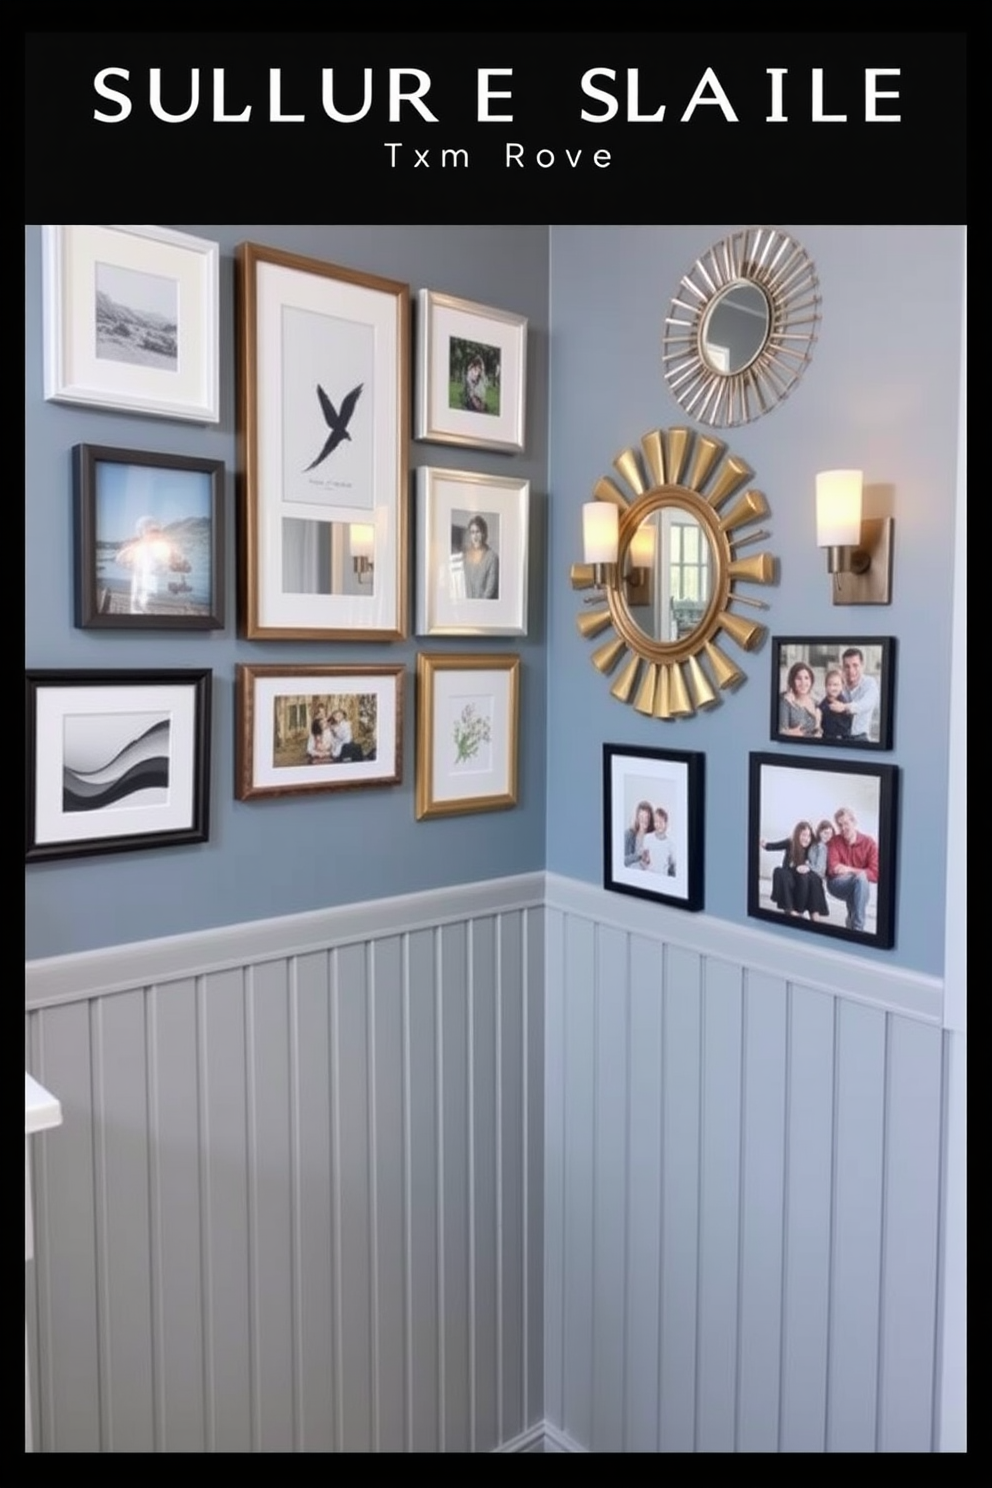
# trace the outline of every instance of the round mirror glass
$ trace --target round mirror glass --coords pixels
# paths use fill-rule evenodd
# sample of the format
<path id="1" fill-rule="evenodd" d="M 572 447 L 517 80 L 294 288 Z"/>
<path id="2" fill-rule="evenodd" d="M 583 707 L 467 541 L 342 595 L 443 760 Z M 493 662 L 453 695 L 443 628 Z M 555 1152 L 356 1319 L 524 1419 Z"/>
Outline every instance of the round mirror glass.
<path id="1" fill-rule="evenodd" d="M 702 321 L 700 333 L 701 355 L 712 371 L 727 374 L 738 374 L 752 363 L 764 347 L 769 331 L 769 301 L 760 286 L 744 280 L 738 280 L 721 290 L 713 299 Z"/>
<path id="2" fill-rule="evenodd" d="M 713 591 L 713 557 L 708 533 L 693 514 L 679 505 L 668 505 L 648 515 L 633 535 L 624 556 L 624 594 L 631 621 L 653 642 L 674 643 L 693 633 L 705 614 Z"/>

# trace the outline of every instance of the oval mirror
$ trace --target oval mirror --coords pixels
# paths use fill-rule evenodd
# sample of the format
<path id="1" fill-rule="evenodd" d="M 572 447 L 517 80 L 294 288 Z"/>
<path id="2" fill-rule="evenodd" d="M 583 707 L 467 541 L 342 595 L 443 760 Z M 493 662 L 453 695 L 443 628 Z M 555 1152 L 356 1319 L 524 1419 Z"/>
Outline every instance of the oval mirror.
<path id="1" fill-rule="evenodd" d="M 624 595 L 632 620 L 649 641 L 673 643 L 690 636 L 703 619 L 712 596 L 716 564 L 709 532 L 695 515 L 673 498 L 670 503 L 645 515 L 618 558 L 622 575 Z"/>
<path id="2" fill-rule="evenodd" d="M 745 424 L 770 411 L 789 395 L 810 361 L 820 316 L 818 282 L 814 264 L 799 243 L 778 229 L 758 228 L 735 233 L 712 246 L 683 276 L 664 325 L 663 362 L 668 387 L 683 409 L 699 422 L 720 428 Z"/>

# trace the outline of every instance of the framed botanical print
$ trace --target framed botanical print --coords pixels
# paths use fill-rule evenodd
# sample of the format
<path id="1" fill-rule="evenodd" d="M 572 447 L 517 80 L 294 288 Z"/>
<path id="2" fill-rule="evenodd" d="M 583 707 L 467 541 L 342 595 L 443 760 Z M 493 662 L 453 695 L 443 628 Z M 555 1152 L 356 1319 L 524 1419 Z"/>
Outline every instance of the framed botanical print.
<path id="1" fill-rule="evenodd" d="M 524 479 L 429 467 L 417 469 L 417 572 L 416 629 L 418 635 L 525 635 L 527 631 L 527 606 L 530 482 Z"/>
<path id="2" fill-rule="evenodd" d="M 416 818 L 420 819 L 501 809 L 518 804 L 519 697 L 520 657 L 509 654 L 420 654 L 417 659 L 417 723 Z"/>
<path id="3" fill-rule="evenodd" d="M 525 436 L 527 317 L 424 288 L 418 295 L 417 342 L 417 408 L 416 437 L 424 441 L 505 451 L 523 451 Z"/>

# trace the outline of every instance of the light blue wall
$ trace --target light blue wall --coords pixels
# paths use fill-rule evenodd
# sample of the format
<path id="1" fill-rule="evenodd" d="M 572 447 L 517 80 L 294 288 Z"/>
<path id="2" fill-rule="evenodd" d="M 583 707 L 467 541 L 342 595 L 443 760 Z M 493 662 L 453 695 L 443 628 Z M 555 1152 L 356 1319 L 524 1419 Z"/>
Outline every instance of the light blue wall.
<path id="1" fill-rule="evenodd" d="M 221 244 L 221 422 L 213 428 L 45 403 L 42 394 L 41 242 L 37 225 L 26 228 L 26 666 L 33 668 L 212 667 L 214 674 L 211 824 L 209 844 L 30 865 L 26 873 L 26 956 L 31 959 L 542 868 L 545 832 L 545 624 L 543 586 L 547 475 L 548 228 L 540 227 L 184 225 L 180 228 Z M 530 478 L 532 492 L 530 625 L 527 639 L 376 644 L 252 643 L 235 638 L 234 247 L 242 240 L 256 241 L 403 281 L 513 310 L 529 317 L 527 449 L 520 457 L 411 442 L 410 464 L 476 469 Z M 97 633 L 73 629 L 70 449 L 79 442 L 218 458 L 227 462 L 227 627 L 211 634 Z M 306 660 L 406 664 L 403 785 L 319 798 L 234 802 L 234 671 L 237 661 L 296 663 Z M 448 651 L 519 651 L 522 658 L 520 801 L 516 810 L 418 823 L 414 819 L 414 674 L 417 649 Z"/>
<path id="2" fill-rule="evenodd" d="M 821 281 L 822 321 L 811 364 L 788 400 L 771 414 L 726 435 L 728 447 L 751 465 L 771 507 L 769 549 L 781 559 L 781 577 L 766 617 L 770 634 L 879 634 L 898 637 L 894 750 L 870 758 L 900 766 L 902 795 L 894 950 L 858 946 L 858 954 L 932 974 L 943 973 L 953 509 L 955 495 L 964 229 L 960 227 L 784 226 L 811 253 Z M 582 602 L 568 584 L 569 565 L 581 557 L 580 506 L 618 453 L 650 429 L 690 423 L 667 389 L 661 363 L 662 326 L 680 279 L 700 253 L 734 226 L 564 226 L 551 229 L 551 468 L 549 514 L 548 868 L 590 882 L 601 883 L 601 746 L 604 741 L 698 750 L 707 755 L 706 912 L 745 924 L 748 753 L 777 748 L 769 740 L 770 647 L 746 656 L 728 640 L 725 647 L 747 674 L 747 682 L 715 708 L 689 719 L 663 724 L 615 701 L 589 659 L 593 647 L 575 629 Z M 895 524 L 893 598 L 890 607 L 833 607 L 823 553 L 814 546 L 814 476 L 817 469 L 862 466 L 867 486 L 889 487 Z M 782 760 L 823 759 L 823 751 L 788 749 Z M 769 927 L 797 942 L 796 932 Z"/>

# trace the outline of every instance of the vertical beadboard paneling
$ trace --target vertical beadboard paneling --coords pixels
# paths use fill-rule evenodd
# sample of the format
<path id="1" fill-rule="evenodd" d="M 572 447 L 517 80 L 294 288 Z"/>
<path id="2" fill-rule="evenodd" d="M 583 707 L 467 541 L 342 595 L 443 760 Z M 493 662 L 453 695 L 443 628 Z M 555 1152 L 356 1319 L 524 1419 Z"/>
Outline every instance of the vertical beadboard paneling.
<path id="1" fill-rule="evenodd" d="M 467 1033 L 467 929 L 462 922 L 441 928 L 439 957 L 440 1029 L 440 1099 L 441 1159 L 440 1168 L 441 1298 L 442 1386 L 444 1391 L 443 1450 L 454 1452 L 469 1451 L 469 1243 Z"/>
<path id="2" fill-rule="evenodd" d="M 569 923 L 567 915 L 555 909 L 546 910 L 546 965 L 544 1070 L 545 1080 L 544 1103 L 545 1144 L 544 1237 L 545 1258 L 544 1279 L 544 1365 L 545 1411 L 547 1419 L 563 1427 L 565 1416 L 563 1389 L 565 1373 L 564 1344 L 565 1313 L 564 1286 L 567 1253 L 571 1242 L 565 1231 L 565 1103 L 567 1086 L 565 1064 L 566 1034 L 565 949 Z"/>
<path id="3" fill-rule="evenodd" d="M 701 1092 L 699 1282 L 696 1449 L 705 1453 L 734 1451 L 739 1310 L 741 1101 L 742 1043 L 742 978 L 740 968 L 725 962 L 705 962 L 702 995 L 702 1085 Z"/>
<path id="4" fill-rule="evenodd" d="M 544 1420 L 544 1248 L 543 1244 L 544 1176 L 544 999 L 545 917 L 542 907 L 523 911 L 525 956 L 524 1091 L 525 1140 L 523 1181 L 525 1220 L 525 1280 L 524 1341 L 526 1373 L 525 1425 L 529 1427 Z"/>
<path id="5" fill-rule="evenodd" d="M 872 1452 L 876 1446 L 879 1292 L 880 1279 L 886 1062 L 886 1013 L 838 999 L 836 1039 L 833 1234 L 828 1382 L 827 1450 Z"/>
<path id="6" fill-rule="evenodd" d="M 500 1271 L 501 1441 L 517 1437 L 527 1424 L 524 1412 L 524 1217 L 523 1208 L 524 1162 L 523 1123 L 524 1099 L 523 1068 L 524 1036 L 523 978 L 524 964 L 522 911 L 501 914 L 499 921 L 499 1107 L 499 1189 L 500 1231 L 498 1251 Z"/>
<path id="7" fill-rule="evenodd" d="M 439 1422 L 438 1250 L 437 1087 L 435 1013 L 436 998 L 435 932 L 419 930 L 408 937 L 408 1015 L 406 1024 L 408 1076 L 407 1246 L 409 1449 L 420 1452 L 440 1451 Z"/>
<path id="8" fill-rule="evenodd" d="M 373 1400 L 374 1443 L 376 1451 L 401 1452 L 404 1446 L 405 1389 L 404 1368 L 405 1304 L 403 1242 L 403 1054 L 402 1031 L 402 940 L 391 936 L 374 943 L 371 950 L 373 974 L 371 1004 L 375 1172 L 374 1207 L 374 1332 L 376 1371 Z"/>
<path id="9" fill-rule="evenodd" d="M 698 1262 L 701 975 L 700 956 L 686 949 L 670 946 L 666 948 L 662 1074 L 663 1106 L 661 1162 L 662 1170 L 662 1228 L 660 1252 L 661 1282 L 658 1447 L 665 1452 L 690 1452 L 694 1449 Z"/>
<path id="10" fill-rule="evenodd" d="M 787 990 L 782 980 L 748 971 L 744 1007 L 744 1057 L 742 1103 L 741 1239 L 737 1445 L 740 1451 L 773 1452 L 778 1450 L 781 1340 L 781 1295 L 783 1258 L 787 1020 Z"/>
<path id="11" fill-rule="evenodd" d="M 372 1445 L 371 1394 L 372 1381 L 370 1200 L 373 1175 L 369 1172 L 372 1156 L 369 1140 L 369 1051 L 367 1039 L 367 947 L 362 944 L 343 947 L 335 951 L 332 999 L 332 1073 L 338 1208 L 336 1219 L 339 1277 L 338 1308 L 338 1375 L 340 1383 L 340 1449 L 346 1452 L 368 1452 Z"/>
<path id="12" fill-rule="evenodd" d="M 936 1316 L 937 1243 L 939 1210 L 940 1132 L 928 1114 L 941 1104 L 942 1031 L 890 1017 L 889 1024 L 883 1247 L 877 1447 L 883 1451 L 929 1451 L 931 1443 L 934 1355 L 931 1318 Z M 906 1296 L 915 1297 L 917 1305 L 910 1310 L 901 1303 Z"/>
<path id="13" fill-rule="evenodd" d="M 150 1202 L 157 1449 L 169 1452 L 204 1452 L 206 1445 L 203 1360 L 203 1289 L 200 1263 L 201 1221 L 198 1161 L 199 1139 L 197 1086 L 198 1058 L 196 990 L 193 978 L 162 988 L 150 988 L 147 1004 L 151 1187 Z"/>
<path id="14" fill-rule="evenodd" d="M 597 1451 L 618 1452 L 623 1450 L 624 1342 L 626 1271 L 627 1112 L 629 999 L 627 936 L 621 931 L 602 927 L 598 933 L 594 1025 L 595 1114 L 593 1251 L 596 1280 L 593 1323 L 592 1446 Z M 612 1258 L 612 1264 L 599 1265 L 599 1257 Z"/>
<path id="15" fill-rule="evenodd" d="M 593 1181 L 595 1126 L 595 1016 L 596 928 L 588 921 L 576 919 L 568 924 L 565 952 L 564 1107 L 564 1158 L 565 1164 L 563 1229 L 566 1239 L 564 1260 L 563 1395 L 563 1426 L 568 1435 L 584 1445 L 592 1442 L 593 1303 L 596 1281 L 593 1250 L 594 1201 Z"/>
<path id="16" fill-rule="evenodd" d="M 498 1117 L 496 1080 L 497 1066 L 496 922 L 491 916 L 473 920 L 470 931 L 471 1125 L 472 1205 L 470 1241 L 472 1256 L 472 1347 L 470 1363 L 473 1385 L 471 1412 L 475 1451 L 491 1451 L 500 1441 L 498 1422 L 498 1358 L 497 1229 L 498 1218 L 497 1197 L 496 1136 Z"/>

